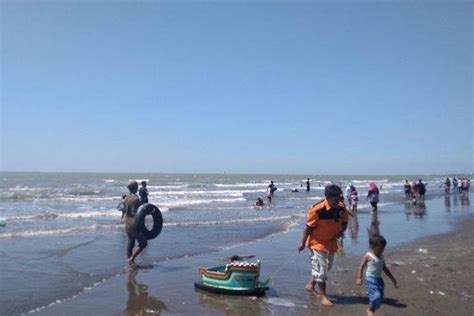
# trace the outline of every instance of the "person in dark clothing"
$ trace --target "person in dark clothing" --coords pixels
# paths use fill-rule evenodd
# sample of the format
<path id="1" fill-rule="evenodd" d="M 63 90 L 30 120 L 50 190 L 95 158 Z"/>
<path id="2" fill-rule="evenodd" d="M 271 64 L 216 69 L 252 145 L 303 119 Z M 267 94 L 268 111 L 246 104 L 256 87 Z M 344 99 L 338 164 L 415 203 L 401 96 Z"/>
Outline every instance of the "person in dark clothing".
<path id="1" fill-rule="evenodd" d="M 274 193 L 277 189 L 277 187 L 275 186 L 273 181 L 272 180 L 268 187 L 270 190 L 271 197 L 272 196 L 274 196 Z"/>
<path id="2" fill-rule="evenodd" d="M 148 203 L 148 191 L 146 185 L 147 187 L 147 183 L 146 181 L 142 181 L 141 183 L 141 187 L 139 190 L 139 195 L 140 205 L 142 205 Z"/>
<path id="3" fill-rule="evenodd" d="M 306 182 L 306 191 L 309 192 L 310 190 L 310 179 L 308 178 Z"/>
<path id="4" fill-rule="evenodd" d="M 404 189 L 406 199 L 408 199 L 412 197 L 412 192 L 410 182 L 409 184 L 408 180 L 405 180 Z"/>
<path id="5" fill-rule="evenodd" d="M 135 259 L 142 251 L 147 245 L 147 239 L 137 228 L 134 223 L 134 217 L 136 216 L 140 203 L 139 199 L 137 195 L 138 187 L 138 183 L 135 181 L 130 181 L 128 185 L 129 192 L 123 201 L 125 214 L 123 221 L 125 225 L 125 229 L 128 237 L 127 256 L 129 264 L 134 264 Z M 134 251 L 135 244 L 136 240 L 138 243 L 138 248 Z"/>

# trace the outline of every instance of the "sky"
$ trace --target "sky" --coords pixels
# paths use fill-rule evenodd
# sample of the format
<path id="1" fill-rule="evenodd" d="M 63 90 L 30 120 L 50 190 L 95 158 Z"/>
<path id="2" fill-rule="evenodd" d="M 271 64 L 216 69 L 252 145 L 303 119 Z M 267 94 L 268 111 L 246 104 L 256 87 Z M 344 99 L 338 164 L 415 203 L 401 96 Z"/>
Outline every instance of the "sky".
<path id="1" fill-rule="evenodd" d="M 0 171 L 153 172 L 218 173 L 377 174 L 473 173 L 473 35 L 474 1 L 111 1 L 11 1 L 1 0 L 0 114 L 1 118 Z"/>

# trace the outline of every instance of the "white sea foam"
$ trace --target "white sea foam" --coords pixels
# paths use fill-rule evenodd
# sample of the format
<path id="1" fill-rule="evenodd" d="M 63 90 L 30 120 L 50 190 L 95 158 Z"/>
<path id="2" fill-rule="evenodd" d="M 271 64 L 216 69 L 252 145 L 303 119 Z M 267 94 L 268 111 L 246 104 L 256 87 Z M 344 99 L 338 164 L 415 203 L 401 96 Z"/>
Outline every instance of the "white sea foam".
<path id="1" fill-rule="evenodd" d="M 164 226 L 171 226 L 169 227 L 178 226 L 201 226 L 222 225 L 242 223 L 263 222 L 274 221 L 285 220 L 294 218 L 298 217 L 294 215 L 286 215 L 284 216 L 262 217 L 249 218 L 245 218 L 230 220 L 223 220 L 207 221 L 185 222 L 179 222 L 165 223 Z"/>
<path id="2" fill-rule="evenodd" d="M 0 233 L 0 240 L 12 238 L 32 238 L 75 234 L 83 232 L 107 229 L 119 229 L 123 228 L 123 224 L 110 224 L 106 225 L 98 224 L 93 224 L 91 225 L 59 229 L 33 230 L 20 231 L 4 233 Z M 163 223 L 163 226 L 168 227 L 193 226 L 203 226 L 224 225 L 241 223 L 264 222 L 284 220 L 292 219 L 292 218 L 296 219 L 299 216 L 291 215 L 285 216 L 262 217 L 250 218 L 246 218 L 231 220 L 200 221 Z"/>
<path id="3" fill-rule="evenodd" d="M 250 189 L 248 190 L 193 190 L 165 191 L 150 191 L 148 196 L 156 196 L 191 195 L 195 195 L 224 196 L 232 196 L 236 197 L 241 196 L 246 193 L 258 193 L 265 192 L 265 190 L 260 190 Z"/>
<path id="4" fill-rule="evenodd" d="M 103 225 L 94 224 L 89 226 L 75 227 L 67 228 L 63 229 L 41 230 L 31 230 L 14 232 L 4 233 L 0 233 L 0 239 L 16 238 L 20 237 L 21 238 L 26 238 L 39 237 L 52 236 L 73 234 L 88 231 L 92 231 L 102 229 L 115 229 L 123 227 L 121 224 Z"/>
<path id="5" fill-rule="evenodd" d="M 158 206 L 163 206 L 169 208 L 179 207 L 192 206 L 209 204 L 220 203 L 229 203 L 242 202 L 246 201 L 246 199 L 242 197 L 238 197 L 234 198 L 228 198 L 206 199 L 179 199 L 175 201 L 169 202 L 171 201 L 163 201 L 158 203 L 157 202 Z"/>

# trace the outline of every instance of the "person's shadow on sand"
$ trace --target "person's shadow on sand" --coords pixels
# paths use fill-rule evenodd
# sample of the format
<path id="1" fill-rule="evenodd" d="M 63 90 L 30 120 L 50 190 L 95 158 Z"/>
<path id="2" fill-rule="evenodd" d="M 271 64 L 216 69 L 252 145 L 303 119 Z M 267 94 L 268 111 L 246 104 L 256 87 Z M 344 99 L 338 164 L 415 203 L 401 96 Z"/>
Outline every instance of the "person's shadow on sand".
<path id="1" fill-rule="evenodd" d="M 159 314 L 163 311 L 167 310 L 166 305 L 158 299 L 149 295 L 148 290 L 148 286 L 137 282 L 136 279 L 139 269 L 135 267 L 129 270 L 128 275 L 127 282 L 128 298 L 126 307 L 122 314 L 123 315 L 138 315 L 155 314 Z"/>
<path id="2" fill-rule="evenodd" d="M 334 301 L 336 304 L 347 305 L 359 304 L 368 305 L 369 301 L 368 297 L 364 296 L 344 296 L 332 295 L 334 296 L 330 296 Z M 408 306 L 407 305 L 399 302 L 398 300 L 390 298 L 384 298 L 384 300 L 382 304 L 398 308 L 405 308 Z"/>

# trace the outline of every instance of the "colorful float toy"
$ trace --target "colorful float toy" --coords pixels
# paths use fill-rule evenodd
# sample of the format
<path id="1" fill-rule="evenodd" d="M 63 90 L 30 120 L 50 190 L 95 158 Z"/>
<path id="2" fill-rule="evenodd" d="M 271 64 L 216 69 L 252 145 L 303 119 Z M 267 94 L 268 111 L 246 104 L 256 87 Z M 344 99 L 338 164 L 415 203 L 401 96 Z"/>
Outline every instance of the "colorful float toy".
<path id="1" fill-rule="evenodd" d="M 238 260 L 245 257 L 233 256 L 228 264 L 210 268 L 199 268 L 199 273 L 202 281 L 195 283 L 195 288 L 217 294 L 238 295 L 261 296 L 265 295 L 265 291 L 268 289 L 267 285 L 268 281 L 264 283 L 259 282 L 260 270 L 260 261 L 252 262 Z"/>

